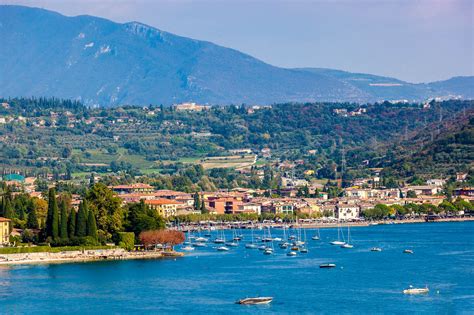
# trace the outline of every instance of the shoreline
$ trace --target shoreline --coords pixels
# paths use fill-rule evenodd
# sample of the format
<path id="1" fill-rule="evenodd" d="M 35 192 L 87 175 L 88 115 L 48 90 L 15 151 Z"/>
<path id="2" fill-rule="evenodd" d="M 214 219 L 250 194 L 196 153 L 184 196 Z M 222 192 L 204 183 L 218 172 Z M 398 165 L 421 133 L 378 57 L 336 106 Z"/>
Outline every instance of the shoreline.
<path id="1" fill-rule="evenodd" d="M 21 265 L 59 264 L 64 263 L 83 263 L 101 261 L 129 260 L 159 259 L 180 257 L 184 256 L 184 253 L 173 251 L 168 252 L 160 251 L 129 252 L 122 249 L 113 249 L 111 250 L 96 250 L 74 251 L 67 251 L 56 253 L 47 252 L 29 253 L 5 254 L 0 254 L 0 266 Z"/>

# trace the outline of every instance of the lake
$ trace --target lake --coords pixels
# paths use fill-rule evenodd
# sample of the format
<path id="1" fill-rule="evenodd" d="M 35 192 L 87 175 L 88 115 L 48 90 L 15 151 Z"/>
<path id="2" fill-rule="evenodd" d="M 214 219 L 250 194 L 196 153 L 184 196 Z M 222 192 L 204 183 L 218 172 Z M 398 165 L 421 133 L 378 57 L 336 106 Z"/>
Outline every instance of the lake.
<path id="1" fill-rule="evenodd" d="M 337 237 L 337 229 L 320 229 L 321 241 L 311 241 L 314 230 L 307 230 L 309 253 L 290 257 L 275 244 L 275 254 L 267 256 L 262 251 L 245 249 L 243 244 L 226 252 L 217 252 L 213 243 L 206 248 L 198 249 L 183 258 L 131 261 L 109 261 L 89 263 L 0 267 L 0 297 L 1 313 L 111 313 L 323 313 L 474 313 L 474 222 L 456 222 L 373 226 L 351 228 L 354 249 L 345 249 L 328 244 Z M 246 306 L 234 304 L 237 299 L 252 296 L 273 296 L 274 300 L 270 305 Z M 410 285 L 430 288 L 430 294 L 419 296 L 408 296 L 400 293 Z M 335 269 L 319 269 L 320 263 L 336 263 Z M 272 237 L 282 237 L 282 229 L 273 229 Z M 371 252 L 370 247 L 382 247 L 383 252 Z M 412 249 L 415 254 L 402 254 L 403 249 Z M 245 231 L 245 240 L 249 240 L 250 231 Z M 255 231 L 255 235 L 263 236 L 263 231 Z"/>

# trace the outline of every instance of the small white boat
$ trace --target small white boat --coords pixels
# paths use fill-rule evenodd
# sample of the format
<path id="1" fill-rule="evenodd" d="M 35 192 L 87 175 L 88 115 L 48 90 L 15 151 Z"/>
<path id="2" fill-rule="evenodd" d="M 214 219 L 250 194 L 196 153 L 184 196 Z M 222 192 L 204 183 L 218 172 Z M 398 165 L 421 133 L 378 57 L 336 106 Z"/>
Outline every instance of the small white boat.
<path id="1" fill-rule="evenodd" d="M 238 243 L 234 242 L 228 242 L 224 244 L 227 246 L 234 247 L 238 247 L 239 245 Z"/>
<path id="2" fill-rule="evenodd" d="M 414 252 L 415 251 L 408 249 L 406 249 L 402 252 L 408 254 L 413 254 Z"/>
<path id="3" fill-rule="evenodd" d="M 289 256 L 293 257 L 297 255 L 297 253 L 293 251 L 291 251 L 287 253 L 287 256 Z"/>
<path id="4" fill-rule="evenodd" d="M 187 245 L 189 246 L 184 246 L 182 249 L 182 250 L 187 251 L 193 251 L 196 249 L 194 247 Z"/>
<path id="5" fill-rule="evenodd" d="M 342 241 L 333 241 L 329 243 L 332 245 L 343 245 L 346 243 Z"/>
<path id="6" fill-rule="evenodd" d="M 196 242 L 198 243 L 194 243 L 193 246 L 196 247 L 205 247 L 207 246 L 206 243 L 202 242 Z"/>
<path id="7" fill-rule="evenodd" d="M 236 302 L 238 304 L 247 305 L 251 305 L 268 304 L 272 302 L 273 298 L 274 297 L 255 297 L 253 298 L 249 298 L 241 299 Z"/>
<path id="8" fill-rule="evenodd" d="M 199 237 L 194 240 L 197 242 L 207 242 L 208 240 L 208 239 L 203 237 Z"/>
<path id="9" fill-rule="evenodd" d="M 344 239 L 344 234 L 342 233 L 340 225 L 338 223 L 338 227 L 337 229 L 338 235 L 337 239 L 329 243 L 332 245 L 344 245 L 346 243 Z M 341 240 L 341 233 L 342 235 L 342 239 L 344 240 Z"/>
<path id="10" fill-rule="evenodd" d="M 410 285 L 411 286 L 407 289 L 403 290 L 403 293 L 406 294 L 414 295 L 419 294 L 425 294 L 429 293 L 429 291 L 428 287 L 422 288 L 414 288 L 414 287 Z"/>
<path id="11" fill-rule="evenodd" d="M 273 241 L 277 242 L 281 242 L 282 240 L 282 238 L 275 237 L 274 239 L 273 237 Z"/>
<path id="12" fill-rule="evenodd" d="M 273 250 L 270 248 L 266 248 L 263 253 L 265 255 L 271 255 L 273 254 Z"/>
<path id="13" fill-rule="evenodd" d="M 286 242 L 282 243 L 280 243 L 279 246 L 281 249 L 287 249 L 290 244 Z"/>
<path id="14" fill-rule="evenodd" d="M 349 249 L 355 247 L 353 245 L 349 244 L 344 244 L 339 247 Z"/>
<path id="15" fill-rule="evenodd" d="M 312 238 L 310 239 L 315 240 L 320 240 L 320 237 L 318 236 L 312 236 Z"/>
<path id="16" fill-rule="evenodd" d="M 224 246 L 221 246 L 216 249 L 219 251 L 229 251 L 229 248 Z"/>
<path id="17" fill-rule="evenodd" d="M 371 251 L 374 252 L 381 252 L 382 250 L 382 249 L 378 247 L 375 247 L 371 248 Z"/>
<path id="18" fill-rule="evenodd" d="M 257 248 L 260 250 L 265 250 L 267 247 L 264 245 L 260 246 Z"/>
<path id="19" fill-rule="evenodd" d="M 324 263 L 326 264 L 322 264 L 321 263 L 320 268 L 335 268 L 336 266 L 336 264 L 330 263 Z"/>
<path id="20" fill-rule="evenodd" d="M 249 243 L 244 246 L 248 249 L 256 249 L 259 247 L 255 244 L 253 243 Z"/>
<path id="21" fill-rule="evenodd" d="M 305 244 L 305 242 L 303 241 L 298 241 L 294 242 L 294 245 L 297 246 L 301 246 Z"/>
<path id="22" fill-rule="evenodd" d="M 300 253 L 308 253 L 309 252 L 307 248 L 305 247 L 303 247 L 299 249 Z"/>
<path id="23" fill-rule="evenodd" d="M 216 244 L 221 244 L 225 243 L 225 240 L 221 238 L 217 238 L 212 241 Z"/>

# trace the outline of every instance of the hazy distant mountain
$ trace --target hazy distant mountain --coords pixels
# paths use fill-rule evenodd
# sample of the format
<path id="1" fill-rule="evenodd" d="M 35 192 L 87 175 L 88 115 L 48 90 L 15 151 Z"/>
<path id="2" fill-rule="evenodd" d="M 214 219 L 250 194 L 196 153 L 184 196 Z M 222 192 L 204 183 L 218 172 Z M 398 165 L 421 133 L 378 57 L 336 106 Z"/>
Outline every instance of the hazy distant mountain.
<path id="1" fill-rule="evenodd" d="M 0 35 L 2 46 L 0 57 L 0 96 L 52 96 L 79 99 L 88 104 L 114 105 L 119 104 L 169 104 L 186 101 L 217 104 L 266 103 L 293 101 L 350 101 L 361 102 L 399 99 L 420 100 L 436 96 L 458 95 L 473 98 L 473 77 L 458 77 L 445 81 L 427 84 L 410 84 L 396 79 L 325 69 L 285 69 L 272 66 L 243 53 L 207 42 L 177 36 L 137 22 L 121 24 L 100 18 L 88 16 L 67 17 L 57 13 L 41 9 L 18 6 L 0 6 Z"/>

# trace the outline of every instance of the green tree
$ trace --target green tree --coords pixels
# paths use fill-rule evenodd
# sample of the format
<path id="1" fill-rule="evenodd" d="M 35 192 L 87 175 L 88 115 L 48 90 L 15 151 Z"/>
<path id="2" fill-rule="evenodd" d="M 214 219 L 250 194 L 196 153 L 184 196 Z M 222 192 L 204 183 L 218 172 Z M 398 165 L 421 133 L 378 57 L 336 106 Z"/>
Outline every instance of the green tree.
<path id="1" fill-rule="evenodd" d="M 60 231 L 59 235 L 61 239 L 67 239 L 68 237 L 68 219 L 67 208 L 67 204 L 65 200 L 64 199 L 61 203 L 61 207 L 60 224 Z"/>
<path id="2" fill-rule="evenodd" d="M 87 230 L 86 232 L 87 236 L 91 237 L 95 240 L 97 240 L 97 229 L 96 220 L 94 215 L 92 211 L 89 211 L 86 229 Z"/>
<path id="3" fill-rule="evenodd" d="M 207 208 L 206 207 L 205 202 L 206 201 L 202 200 L 200 210 L 201 210 L 201 214 L 208 214 L 209 212 Z"/>
<path id="4" fill-rule="evenodd" d="M 106 239 L 111 239 L 112 235 L 122 230 L 122 226 L 123 214 L 121 206 L 121 199 L 116 196 L 107 186 L 102 183 L 97 183 L 86 193 L 86 198 L 89 204 L 90 211 L 93 211 L 94 215 L 95 215 L 98 232 L 100 237 Z"/>
<path id="5" fill-rule="evenodd" d="M 3 212 L 3 216 L 6 218 L 12 219 L 14 216 L 14 212 L 12 204 L 10 198 L 4 198 L 3 204 L 4 208 Z"/>
<path id="6" fill-rule="evenodd" d="M 39 228 L 39 225 L 35 207 L 33 203 L 31 203 L 30 208 L 27 219 L 27 227 L 30 229 L 35 229 Z"/>
<path id="7" fill-rule="evenodd" d="M 194 209 L 197 210 L 200 208 L 200 201 L 199 194 L 197 191 L 194 195 Z"/>
<path id="8" fill-rule="evenodd" d="M 60 221 L 59 215 L 56 197 L 56 192 L 55 188 L 51 188 L 49 189 L 48 200 L 48 211 L 46 225 L 46 235 L 53 238 L 54 239 L 58 238 L 59 234 L 59 219 Z"/>
<path id="9" fill-rule="evenodd" d="M 407 190 L 406 198 L 416 198 L 417 196 L 415 192 L 416 191 L 410 190 L 408 192 Z"/>
<path id="10" fill-rule="evenodd" d="M 88 209 L 88 205 L 86 200 L 83 200 L 79 206 L 79 209 L 77 215 L 76 227 L 76 231 L 75 235 L 78 237 L 85 237 L 87 234 L 87 225 Z"/>
<path id="11" fill-rule="evenodd" d="M 69 216 L 68 223 L 68 234 L 70 239 L 74 238 L 76 235 L 76 213 L 74 209 L 71 209 Z"/>

